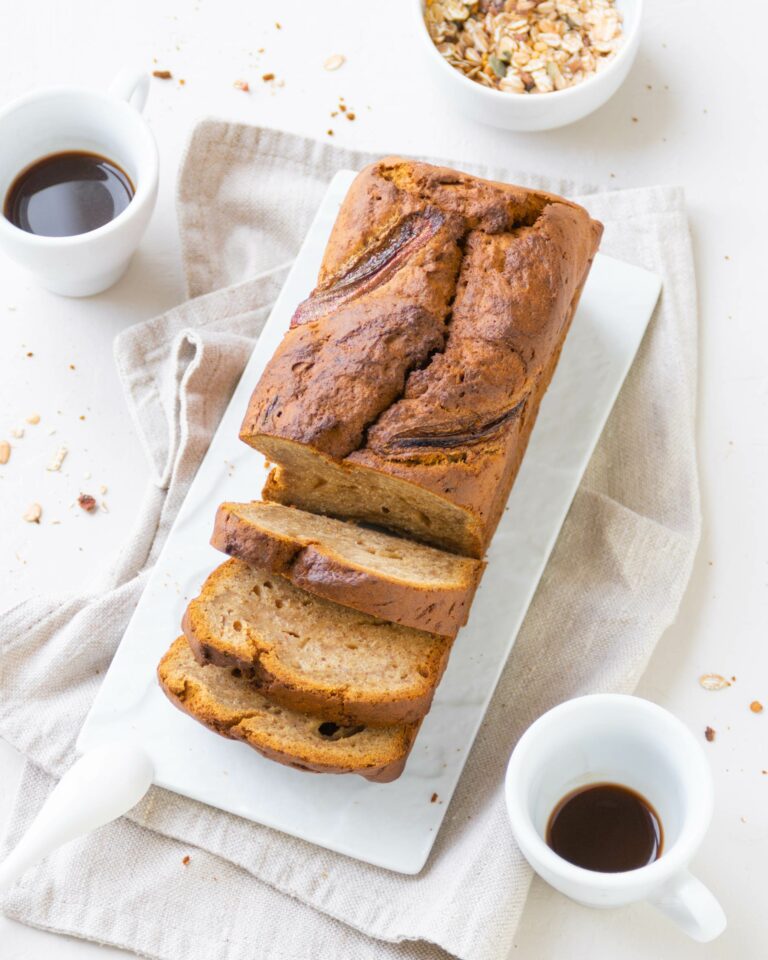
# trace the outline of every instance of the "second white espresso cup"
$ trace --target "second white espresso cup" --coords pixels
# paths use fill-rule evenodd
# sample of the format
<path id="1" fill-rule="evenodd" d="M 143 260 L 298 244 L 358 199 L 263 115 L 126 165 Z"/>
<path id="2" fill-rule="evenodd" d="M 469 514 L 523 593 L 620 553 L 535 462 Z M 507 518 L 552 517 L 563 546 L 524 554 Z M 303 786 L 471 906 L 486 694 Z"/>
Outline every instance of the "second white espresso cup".
<path id="1" fill-rule="evenodd" d="M 706 835 L 712 814 L 713 794 L 711 774 L 703 751 L 687 727 L 665 709 L 638 697 L 618 695 L 593 695 L 567 701 L 547 712 L 530 726 L 516 746 L 508 767 L 505 786 L 508 811 L 514 836 L 527 861 L 544 880 L 572 899 L 591 907 L 613 907 L 647 899 L 691 937 L 704 943 L 718 937 L 726 927 L 725 913 L 711 892 L 688 871 L 688 865 Z M 613 873 L 590 871 L 561 858 L 544 840 L 550 815 L 560 800 L 574 790 L 592 783 L 614 783 L 628 787 L 643 796 L 657 812 L 663 828 L 663 844 L 660 858 L 638 869 Z"/>
<path id="2" fill-rule="evenodd" d="M 127 207 L 113 220 L 91 231 L 72 236 L 56 237 L 37 235 L 18 228 L 0 213 L 0 250 L 31 271 L 40 284 L 55 293 L 77 297 L 99 293 L 114 284 L 124 272 L 152 216 L 158 189 L 158 157 L 155 139 L 141 114 L 150 85 L 147 72 L 128 70 L 120 73 L 107 92 L 71 86 L 54 87 L 32 92 L 10 103 L 0 113 L 0 206 L 17 176 L 36 161 L 52 154 L 69 151 L 85 151 L 99 154 L 118 164 L 129 176 L 136 191 Z"/>

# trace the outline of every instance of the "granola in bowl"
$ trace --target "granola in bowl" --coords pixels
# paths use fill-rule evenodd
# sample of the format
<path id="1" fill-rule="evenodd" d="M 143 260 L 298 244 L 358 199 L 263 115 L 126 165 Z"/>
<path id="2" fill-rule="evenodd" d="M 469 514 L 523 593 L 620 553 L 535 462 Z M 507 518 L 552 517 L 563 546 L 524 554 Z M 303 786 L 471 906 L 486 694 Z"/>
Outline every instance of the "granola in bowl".
<path id="1" fill-rule="evenodd" d="M 448 63 L 466 77 L 486 87 L 504 92 L 523 94 L 547 93 L 573 87 L 594 76 L 614 58 L 623 41 L 622 17 L 613 0 L 425 0 L 424 17 L 429 34 L 438 51 Z"/>

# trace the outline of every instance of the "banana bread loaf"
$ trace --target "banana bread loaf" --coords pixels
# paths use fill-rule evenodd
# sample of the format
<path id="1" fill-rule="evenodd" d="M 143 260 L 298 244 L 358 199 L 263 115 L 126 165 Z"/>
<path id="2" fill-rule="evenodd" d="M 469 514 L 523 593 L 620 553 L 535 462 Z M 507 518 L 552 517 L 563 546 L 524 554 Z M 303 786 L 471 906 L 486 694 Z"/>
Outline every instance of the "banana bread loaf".
<path id="1" fill-rule="evenodd" d="M 272 703 L 230 669 L 212 666 L 204 667 L 197 663 L 183 635 L 174 642 L 158 666 L 158 677 L 161 687 L 173 704 L 199 722 L 222 736 L 243 741 L 268 758 L 301 770 L 329 773 L 356 773 L 372 781 L 389 782 L 401 775 L 418 729 L 418 724 L 368 729 L 363 726 L 343 727 L 307 714 L 285 709 Z"/>
<path id="2" fill-rule="evenodd" d="M 255 501 L 250 503 L 226 503 L 219 505 L 211 542 L 214 547 L 261 570 L 280 575 L 310 593 L 379 618 L 432 633 L 453 636 L 466 621 L 482 569 L 481 562 L 333 518 L 316 515 L 277 503 Z"/>
<path id="3" fill-rule="evenodd" d="M 497 524 L 518 469 L 544 392 L 551 377 L 603 229 L 581 207 L 553 195 L 484 180 L 426 164 L 389 157 L 368 167 L 355 180 L 341 208 L 324 257 L 316 290 L 296 309 L 291 326 L 255 388 L 241 429 L 241 438 L 276 464 L 265 487 L 263 498 L 313 511 L 384 526 L 422 541 L 473 557 L 482 557 Z"/>

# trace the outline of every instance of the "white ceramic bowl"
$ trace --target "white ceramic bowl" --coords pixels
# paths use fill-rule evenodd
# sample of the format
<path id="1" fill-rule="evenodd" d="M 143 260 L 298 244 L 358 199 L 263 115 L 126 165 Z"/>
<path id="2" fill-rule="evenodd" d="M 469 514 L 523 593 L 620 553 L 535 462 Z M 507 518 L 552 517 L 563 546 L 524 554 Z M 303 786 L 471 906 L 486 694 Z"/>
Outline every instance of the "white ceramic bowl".
<path id="1" fill-rule="evenodd" d="M 494 90 L 468 79 L 448 63 L 438 51 L 429 35 L 424 19 L 424 0 L 411 0 L 418 43 L 428 64 L 435 84 L 460 111 L 469 117 L 494 126 L 515 131 L 538 131 L 556 128 L 578 121 L 602 106 L 617 90 L 625 79 L 634 61 L 639 46 L 642 0 L 616 0 L 616 5 L 623 17 L 624 40 L 615 57 L 600 73 L 574 87 L 543 94 L 518 94 Z"/>

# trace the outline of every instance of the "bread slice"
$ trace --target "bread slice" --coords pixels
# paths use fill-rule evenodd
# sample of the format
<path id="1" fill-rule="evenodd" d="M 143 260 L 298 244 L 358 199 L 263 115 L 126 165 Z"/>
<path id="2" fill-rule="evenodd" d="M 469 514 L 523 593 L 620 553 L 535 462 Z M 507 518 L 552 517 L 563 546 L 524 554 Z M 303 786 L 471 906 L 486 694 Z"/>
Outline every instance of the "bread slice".
<path id="1" fill-rule="evenodd" d="M 310 715 L 282 708 L 269 701 L 235 671 L 220 667 L 202 667 L 195 659 L 183 635 L 174 642 L 158 665 L 158 677 L 162 688 L 173 704 L 216 733 L 229 738 L 243 741 L 268 758 L 301 770 L 329 773 L 357 773 L 369 780 L 387 782 L 396 779 L 402 772 L 418 728 L 418 724 L 369 729 L 361 725 L 344 728 Z"/>
<path id="2" fill-rule="evenodd" d="M 447 660 L 451 639 L 381 620 L 314 596 L 290 584 L 284 578 L 260 571 L 233 557 L 218 568 L 207 578 L 200 595 L 189 604 L 181 625 L 199 662 L 239 668 L 247 680 L 251 678 L 270 700 L 296 710 L 309 712 L 340 724 L 362 723 L 380 725 L 415 722 L 427 713 Z"/>
<path id="3" fill-rule="evenodd" d="M 481 559 L 500 518 L 523 457 L 541 399 L 552 376 L 603 229 L 584 209 L 562 198 L 400 158 L 384 158 L 360 172 L 341 207 L 327 247 L 315 291 L 296 309 L 291 325 L 256 385 L 241 428 L 240 438 L 275 464 L 261 497 L 317 513 L 373 524 L 453 552 Z"/>
<path id="4" fill-rule="evenodd" d="M 219 550 L 267 572 L 279 574 L 310 593 L 382 619 L 434 633 L 453 636 L 466 621 L 483 565 L 479 562 L 339 520 L 315 515 L 277 503 L 257 502 L 247 503 L 223 503 L 218 510 L 211 544 Z"/>

